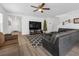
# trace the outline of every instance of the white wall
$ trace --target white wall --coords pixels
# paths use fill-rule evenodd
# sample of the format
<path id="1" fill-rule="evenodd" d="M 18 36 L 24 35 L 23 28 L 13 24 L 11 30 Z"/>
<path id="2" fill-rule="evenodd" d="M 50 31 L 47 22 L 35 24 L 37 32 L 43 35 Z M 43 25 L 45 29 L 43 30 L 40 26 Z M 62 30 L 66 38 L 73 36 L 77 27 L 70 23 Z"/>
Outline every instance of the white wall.
<path id="1" fill-rule="evenodd" d="M 42 18 L 29 16 L 25 16 L 24 18 L 23 16 L 22 23 L 22 33 L 25 34 L 29 34 L 29 21 L 35 21 L 42 22 L 42 30 L 43 28 L 43 24 L 45 19 L 47 22 L 47 33 L 51 32 L 58 31 L 58 27 L 57 27 L 59 23 L 59 18 L 55 17 L 49 18 Z"/>
<path id="2" fill-rule="evenodd" d="M 47 27 L 48 29 L 47 34 L 49 32 L 53 32 L 58 31 L 59 28 L 66 28 L 75 29 L 79 29 L 79 24 L 69 23 L 71 24 L 62 25 L 62 22 L 69 19 L 73 20 L 73 18 L 79 18 L 79 13 L 78 15 L 79 11 L 79 10 L 75 11 L 74 11 L 64 14 L 54 17 L 50 18 L 47 17 L 45 18 L 46 17 L 42 18 L 36 17 L 24 15 L 20 15 L 20 14 L 18 15 L 23 18 L 21 20 L 22 27 L 22 31 L 21 29 L 22 34 L 29 34 L 29 21 L 37 21 L 42 22 L 42 29 L 43 27 L 43 21 L 46 20 L 47 20 Z M 16 16 L 19 14 L 12 14 Z"/>
<path id="3" fill-rule="evenodd" d="M 3 15 L 3 20 L 1 21 L 3 21 L 2 25 L 3 29 L 1 32 L 6 33 L 7 31 L 7 27 L 8 29 L 7 24 L 7 16 L 6 12 L 0 4 L 0 13 L 4 14 Z"/>
<path id="4" fill-rule="evenodd" d="M 3 15 L 4 14 L 0 13 L 0 32 L 3 32 Z"/>
<path id="5" fill-rule="evenodd" d="M 8 20 L 6 12 L 5 13 L 4 15 L 3 13 L 3 33 L 6 33 L 4 34 L 8 33 Z"/>
<path id="6" fill-rule="evenodd" d="M 8 23 L 9 21 L 8 26 L 8 33 L 11 33 L 13 31 L 20 31 L 21 33 L 21 17 L 20 16 L 8 15 Z"/>
<path id="7" fill-rule="evenodd" d="M 42 22 L 43 24 L 43 19 L 41 18 L 29 16 L 24 16 L 22 19 L 22 34 L 29 34 L 29 21 L 33 21 Z"/>
<path id="8" fill-rule="evenodd" d="M 58 31 L 58 27 L 57 27 L 59 23 L 59 18 L 57 17 L 48 18 L 46 17 L 43 18 L 31 16 L 20 14 L 12 13 L 8 13 L 8 15 L 18 16 L 22 18 L 21 21 L 21 25 L 22 23 L 21 27 L 22 29 L 21 30 L 22 34 L 29 34 L 29 21 L 35 21 L 42 22 L 42 30 L 43 28 L 43 23 L 45 19 L 47 22 L 47 29 L 48 27 L 47 34 L 49 32 Z"/>
<path id="9" fill-rule="evenodd" d="M 79 10 L 75 10 L 77 11 L 74 11 L 64 14 L 58 16 L 60 20 L 60 23 L 58 28 L 64 28 L 75 29 L 79 29 L 79 24 L 74 24 L 73 21 L 73 18 L 79 18 Z M 72 22 L 72 23 L 70 23 L 63 25 L 62 24 L 63 21 L 68 20 L 69 18 Z"/>
<path id="10" fill-rule="evenodd" d="M 16 29 L 22 32 L 23 34 L 29 34 L 29 21 L 41 21 L 42 22 L 42 27 L 43 27 L 43 22 L 44 20 L 47 20 L 47 28 L 48 28 L 48 31 L 47 32 L 53 32 L 53 31 L 58 31 L 59 28 L 73 28 L 73 29 L 79 29 L 79 24 L 74 24 L 74 23 L 66 24 L 66 25 L 62 25 L 62 23 L 64 20 L 68 20 L 69 19 L 73 20 L 73 18 L 79 18 L 79 10 L 73 11 L 65 14 L 59 15 L 55 17 L 50 18 L 50 17 L 46 17 L 46 18 L 44 17 L 44 18 L 39 18 L 39 16 L 38 17 L 28 16 L 28 15 L 23 15 L 24 14 L 8 13 L 0 6 L 0 13 L 2 13 L 3 14 L 3 31 L 4 33 L 9 33 L 9 30 L 11 30 L 12 29 L 13 30 L 13 28 L 9 29 L 9 26 L 8 26 L 8 15 L 20 16 L 22 19 L 21 19 L 21 23 L 20 24 L 22 24 L 22 25 L 18 25 L 21 26 L 21 28 L 18 27 L 18 26 L 14 27 Z M 15 23 L 19 21 L 15 21 Z M 18 27 L 18 28 L 17 27 Z M 11 32 L 11 31 L 10 32 Z"/>
<path id="11" fill-rule="evenodd" d="M 54 17 L 50 18 L 46 18 L 47 22 L 48 30 L 47 32 L 57 32 L 58 30 L 58 26 L 60 22 L 58 17 Z"/>

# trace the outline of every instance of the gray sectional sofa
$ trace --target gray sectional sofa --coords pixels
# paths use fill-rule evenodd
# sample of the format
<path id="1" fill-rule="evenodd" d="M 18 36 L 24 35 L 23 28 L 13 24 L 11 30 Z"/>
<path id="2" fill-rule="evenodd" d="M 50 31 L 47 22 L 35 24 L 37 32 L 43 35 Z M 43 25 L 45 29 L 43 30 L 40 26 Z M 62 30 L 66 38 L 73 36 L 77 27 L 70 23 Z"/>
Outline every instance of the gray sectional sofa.
<path id="1" fill-rule="evenodd" d="M 52 55 L 59 56 L 65 56 L 68 52 L 69 50 L 70 52 L 70 48 L 71 50 L 73 46 L 78 40 L 79 42 L 79 31 L 77 30 L 69 30 L 71 31 L 67 31 L 58 33 L 54 32 L 56 33 L 44 34 L 43 37 L 43 41 L 42 39 L 43 47 L 49 51 Z"/>

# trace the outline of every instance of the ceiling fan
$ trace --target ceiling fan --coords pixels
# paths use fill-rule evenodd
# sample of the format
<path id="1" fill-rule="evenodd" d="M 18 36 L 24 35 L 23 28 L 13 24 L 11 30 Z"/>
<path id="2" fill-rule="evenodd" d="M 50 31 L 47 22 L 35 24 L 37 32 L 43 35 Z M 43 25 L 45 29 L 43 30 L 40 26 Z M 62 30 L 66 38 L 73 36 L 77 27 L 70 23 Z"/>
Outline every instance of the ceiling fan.
<path id="1" fill-rule="evenodd" d="M 38 7 L 34 6 L 31 5 L 31 7 L 35 8 L 37 9 L 32 12 L 40 11 L 42 14 L 44 10 L 50 10 L 50 8 L 44 8 L 45 4 L 45 3 L 41 3 L 43 4 L 36 6 Z"/>

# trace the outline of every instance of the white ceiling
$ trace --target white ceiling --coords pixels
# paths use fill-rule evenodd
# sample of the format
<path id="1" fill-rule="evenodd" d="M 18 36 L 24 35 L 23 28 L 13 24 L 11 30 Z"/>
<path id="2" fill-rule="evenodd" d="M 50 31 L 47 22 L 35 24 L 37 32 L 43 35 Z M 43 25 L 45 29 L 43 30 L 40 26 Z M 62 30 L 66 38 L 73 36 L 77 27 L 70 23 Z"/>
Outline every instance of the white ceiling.
<path id="1" fill-rule="evenodd" d="M 79 8 L 79 3 L 46 3 L 45 7 L 49 7 L 51 9 L 49 10 L 44 11 L 44 13 L 40 13 L 39 11 L 35 12 L 32 11 L 36 9 L 29 6 L 32 5 L 37 6 L 41 3 L 1 3 L 0 5 L 8 12 L 13 13 L 17 13 L 26 15 L 30 16 L 43 17 L 53 17 L 54 16 L 63 14 L 71 11 L 78 10 Z"/>

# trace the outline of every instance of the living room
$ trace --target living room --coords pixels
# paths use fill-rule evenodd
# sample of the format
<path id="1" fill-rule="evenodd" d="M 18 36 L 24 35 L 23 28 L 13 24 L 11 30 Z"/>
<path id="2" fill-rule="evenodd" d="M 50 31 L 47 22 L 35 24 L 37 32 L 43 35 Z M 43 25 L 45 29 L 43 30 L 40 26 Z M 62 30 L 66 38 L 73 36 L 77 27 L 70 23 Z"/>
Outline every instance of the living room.
<path id="1" fill-rule="evenodd" d="M 55 56 L 53 55 L 57 56 L 61 56 L 65 55 L 64 56 L 68 55 L 69 56 L 73 55 L 74 57 L 74 55 L 79 56 L 79 53 L 77 53 L 79 50 L 78 50 L 74 53 L 72 50 L 76 42 L 78 42 L 78 37 L 79 31 L 78 33 L 79 25 L 79 13 L 78 15 L 79 9 L 79 3 L 71 3 L 73 4 L 69 3 L 0 3 L 0 28 L 1 36 L 0 41 L 1 39 L 1 45 L 0 45 L 2 49 L 0 51 L 2 54 L 0 54 L 1 55 L 9 55 L 13 56 L 11 55 L 17 56 L 15 55 L 24 56 Z M 55 39 L 56 35 L 57 36 L 56 40 L 53 40 L 52 44 L 48 42 L 52 39 Z M 73 37 L 74 39 L 69 41 L 69 39 L 72 39 Z M 65 41 L 63 41 L 59 40 L 61 39 Z M 38 9 L 42 9 L 41 11 Z M 48 41 L 44 41 L 44 39 L 46 40 Z M 44 43 L 47 42 L 48 44 Z M 5 47 L 8 46 L 9 48 Z M 43 23 L 46 22 L 46 24 Z M 68 45 L 69 43 L 69 46 L 66 46 Z M 5 50 L 6 52 L 6 53 L 4 52 Z M 49 47 L 51 46 L 52 48 Z M 68 52 L 71 51 L 70 53 Z M 44 28 L 45 26 L 45 30 Z M 75 38 L 75 42 L 74 40 Z M 5 40 L 5 44 L 4 42 Z M 67 45 L 65 45 L 66 43 Z M 63 48 L 62 46 L 63 44 Z M 36 26 L 37 25 L 39 26 Z M 16 40 L 13 40 L 14 39 Z M 77 47 L 78 49 L 78 46 Z"/>

